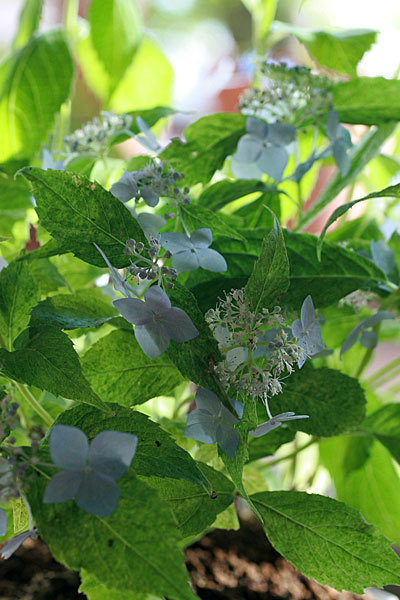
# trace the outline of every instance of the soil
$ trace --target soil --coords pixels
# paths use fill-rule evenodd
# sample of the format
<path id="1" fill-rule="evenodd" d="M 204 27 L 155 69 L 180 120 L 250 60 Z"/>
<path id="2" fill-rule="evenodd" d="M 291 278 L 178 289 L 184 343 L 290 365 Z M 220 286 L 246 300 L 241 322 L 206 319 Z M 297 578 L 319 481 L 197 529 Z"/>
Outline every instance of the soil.
<path id="1" fill-rule="evenodd" d="M 239 531 L 214 530 L 186 549 L 187 565 L 195 590 L 201 599 L 208 600 L 371 600 L 370 596 L 360 596 L 346 592 L 338 592 L 331 588 L 322 586 L 300 574 L 295 568 L 275 551 L 266 539 L 263 531 L 256 521 L 245 521 Z M 53 559 L 46 545 L 40 540 L 33 541 L 28 539 L 20 549 L 7 561 L 0 561 L 0 600 L 85 600 L 86 596 L 78 593 L 79 581 L 78 574 L 65 568 Z"/>

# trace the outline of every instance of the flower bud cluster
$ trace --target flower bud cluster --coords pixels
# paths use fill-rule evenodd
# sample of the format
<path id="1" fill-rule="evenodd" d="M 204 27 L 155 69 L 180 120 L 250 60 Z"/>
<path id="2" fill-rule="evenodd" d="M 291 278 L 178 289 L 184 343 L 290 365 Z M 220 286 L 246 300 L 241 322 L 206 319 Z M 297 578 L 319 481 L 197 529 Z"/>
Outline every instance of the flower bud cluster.
<path id="1" fill-rule="evenodd" d="M 326 76 L 316 75 L 307 67 L 288 67 L 284 64 L 273 64 L 263 61 L 260 66 L 261 77 L 266 77 L 266 85 L 265 89 L 250 88 L 246 90 L 240 100 L 239 107 L 243 114 L 260 118 L 270 123 L 276 122 L 293 125 L 299 127 L 318 123 L 320 119 L 332 109 L 332 84 Z"/>
<path id="2" fill-rule="evenodd" d="M 129 275 L 135 278 L 137 284 L 141 280 L 154 280 L 158 278 L 160 284 L 162 279 L 164 279 L 166 289 L 172 289 L 174 286 L 173 282 L 177 279 L 178 274 L 176 270 L 165 265 L 165 260 L 169 260 L 172 256 L 170 252 L 166 251 L 160 256 L 162 249 L 158 239 L 154 238 L 150 238 L 148 248 L 141 242 L 136 243 L 133 239 L 127 240 L 125 249 L 125 253 L 131 257 L 131 264 L 127 270 Z"/>
<path id="3" fill-rule="evenodd" d="M 362 290 L 355 290 L 349 294 L 339 300 L 338 305 L 340 309 L 347 305 L 353 308 L 357 312 L 358 312 L 376 298 L 376 295 L 374 293 Z"/>
<path id="4" fill-rule="evenodd" d="M 157 159 L 151 159 L 143 169 L 131 172 L 132 175 L 139 189 L 136 199 L 139 200 L 141 197 L 141 190 L 151 190 L 157 197 L 167 197 L 172 199 L 171 205 L 176 208 L 180 203 L 187 204 L 191 204 L 191 200 L 188 195 L 189 191 L 189 187 L 179 188 L 178 182 L 184 178 L 184 174 L 176 171 L 164 162 Z M 165 213 L 165 218 L 173 218 L 177 215 Z M 146 197 L 143 198 L 146 202 Z"/>
<path id="5" fill-rule="evenodd" d="M 17 402 L 12 402 L 10 396 L 6 395 L 0 402 L 1 413 L 0 418 L 0 440 L 1 444 L 0 455 L 0 503 L 7 503 L 12 498 L 18 498 L 23 486 L 23 482 L 30 464 L 37 460 L 34 455 L 38 448 L 42 433 L 38 431 L 32 430 L 29 435 L 31 441 L 32 455 L 28 458 L 22 448 L 15 446 L 15 438 L 9 436 L 11 431 L 15 429 L 19 424 L 17 412 L 19 406 Z"/>
<path id="6" fill-rule="evenodd" d="M 215 371 L 226 390 L 233 388 L 254 398 L 264 399 L 266 395 L 275 395 L 282 391 L 281 378 L 294 371 L 294 364 L 299 362 L 305 353 L 292 336 L 287 326 L 285 316 L 278 305 L 271 311 L 264 309 L 256 315 L 246 297 L 244 289 L 230 291 L 217 307 L 208 311 L 205 318 L 219 343 L 219 347 L 225 359 L 215 367 Z"/>
<path id="7" fill-rule="evenodd" d="M 101 153 L 113 137 L 128 130 L 132 121 L 132 117 L 127 114 L 116 115 L 113 111 L 101 111 L 101 116 L 94 119 L 64 138 L 64 141 L 70 153 L 78 153 L 92 151 L 97 153 Z"/>

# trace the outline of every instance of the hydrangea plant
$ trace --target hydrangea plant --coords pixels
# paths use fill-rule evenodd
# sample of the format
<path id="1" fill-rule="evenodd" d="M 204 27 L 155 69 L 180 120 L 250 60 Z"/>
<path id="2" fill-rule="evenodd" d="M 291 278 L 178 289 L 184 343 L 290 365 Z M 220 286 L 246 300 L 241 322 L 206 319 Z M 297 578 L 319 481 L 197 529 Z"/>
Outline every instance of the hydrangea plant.
<path id="1" fill-rule="evenodd" d="M 158 137 L 166 118 L 177 112 L 166 106 L 128 111 L 136 91 L 128 82 L 152 47 L 131 0 L 91 1 L 87 20 L 75 27 L 73 2 L 68 2 L 68 28 L 37 33 L 26 9 L 1 93 L 0 118 L 4 135 L 0 149 L 0 533 L 5 543 L 0 553 L 7 560 L 28 537 L 46 542 L 57 560 L 82 573 L 82 591 L 89 599 L 118 597 L 193 600 L 197 595 L 184 564 L 183 546 L 214 526 L 236 528 L 236 497 L 244 498 L 275 548 L 307 576 L 338 589 L 362 593 L 366 587 L 400 584 L 400 564 L 394 549 L 400 544 L 400 526 L 397 505 L 400 416 L 396 376 L 400 368 L 398 352 L 377 369 L 373 360 L 380 352 L 380 342 L 398 342 L 399 293 L 398 158 L 379 155 L 381 146 L 396 133 L 400 81 L 356 76 L 356 64 L 373 40 L 374 31 L 295 32 L 314 58 L 317 71 L 259 60 L 253 84 L 240 100 L 238 113 L 218 113 L 195 118 L 179 138 Z M 71 132 L 72 84 L 77 63 L 105 110 Z M 326 217 L 324 210 L 346 188 L 346 202 Z M 319 239 L 308 230 L 315 217 L 327 222 Z M 160 78 L 143 82 L 147 97 L 155 97 Z M 332 177 L 320 190 L 320 168 L 328 166 Z M 356 203 L 369 208 L 353 219 L 345 218 Z M 117 144 L 128 139 L 136 141 L 122 154 Z M 384 152 L 398 147 L 394 136 Z M 290 32 L 275 22 L 274 31 Z"/>

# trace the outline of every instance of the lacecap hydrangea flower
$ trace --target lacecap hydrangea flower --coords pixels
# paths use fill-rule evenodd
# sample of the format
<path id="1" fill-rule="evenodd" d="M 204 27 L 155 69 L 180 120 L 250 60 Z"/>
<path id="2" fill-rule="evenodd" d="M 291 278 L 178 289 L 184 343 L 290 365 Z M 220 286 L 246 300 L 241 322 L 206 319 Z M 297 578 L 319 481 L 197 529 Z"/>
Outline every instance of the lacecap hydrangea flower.
<path id="1" fill-rule="evenodd" d="M 240 421 L 226 408 L 212 391 L 199 387 L 196 393 L 195 400 L 197 408 L 189 413 L 187 420 L 187 426 L 183 432 L 183 436 L 209 444 L 218 443 L 223 450 L 232 458 L 235 454 L 239 441 L 238 433 L 232 426 Z M 243 411 L 243 404 L 240 410 L 239 403 L 234 405 L 235 409 L 241 411 L 237 413 L 241 416 Z"/>
<path id="2" fill-rule="evenodd" d="M 194 231 L 189 237 L 183 233 L 177 232 L 162 233 L 160 237 L 160 242 L 163 247 L 172 254 L 172 266 L 180 273 L 191 270 L 195 270 L 199 267 L 215 272 L 222 272 L 227 270 L 227 264 L 223 256 L 216 251 L 209 248 L 212 242 L 212 231 L 208 228 L 201 228 Z"/>
<path id="3" fill-rule="evenodd" d="M 135 325 L 135 336 L 143 352 L 149 357 L 154 359 L 161 355 L 168 347 L 171 339 L 176 342 L 185 342 L 196 337 L 199 333 L 188 315 L 180 308 L 172 307 L 169 297 L 157 284 L 147 290 L 144 295 L 144 301 L 134 298 L 127 298 L 114 300 L 113 304 L 124 318 Z"/>
<path id="4" fill-rule="evenodd" d="M 54 464 L 63 470 L 54 475 L 47 486 L 43 501 L 47 503 L 59 503 L 75 499 L 76 504 L 83 510 L 101 517 L 107 517 L 113 513 L 118 505 L 120 492 L 116 480 L 123 476 L 129 467 L 136 451 L 137 439 L 135 435 L 118 431 L 103 431 L 94 438 L 90 445 L 87 436 L 79 428 L 63 425 L 56 425 L 51 429 L 50 440 L 50 454 Z"/>

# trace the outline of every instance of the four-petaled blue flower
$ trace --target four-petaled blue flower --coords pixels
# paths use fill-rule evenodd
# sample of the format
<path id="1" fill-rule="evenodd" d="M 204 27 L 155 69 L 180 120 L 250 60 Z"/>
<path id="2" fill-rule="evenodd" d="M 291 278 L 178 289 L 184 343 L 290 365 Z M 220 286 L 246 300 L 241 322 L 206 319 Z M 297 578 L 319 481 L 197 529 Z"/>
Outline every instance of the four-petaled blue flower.
<path id="1" fill-rule="evenodd" d="M 79 507 L 88 512 L 101 517 L 107 517 L 115 511 L 119 501 L 119 488 L 115 480 L 119 479 L 127 470 L 135 453 L 137 444 L 137 436 L 119 431 L 103 431 L 97 435 L 89 445 L 87 436 L 79 428 L 62 425 L 56 425 L 51 429 L 50 440 L 50 455 L 55 465 L 63 470 L 54 475 L 47 486 L 43 501 L 47 503 L 55 503 L 64 502 L 74 499 Z"/>
<path id="2" fill-rule="evenodd" d="M 267 421 L 257 426 L 258 427 L 254 430 L 248 432 L 252 437 L 256 438 L 260 437 L 276 428 L 280 426 L 283 422 L 288 421 L 300 419 L 309 418 L 309 415 L 297 415 L 293 412 L 286 412 L 277 415 L 271 418 Z"/>
<path id="3" fill-rule="evenodd" d="M 225 407 L 214 393 L 204 388 L 198 388 L 195 398 L 197 409 L 190 412 L 187 418 L 187 426 L 183 432 L 183 436 L 209 444 L 218 443 L 223 450 L 232 458 L 235 454 L 239 441 L 238 434 L 232 425 L 238 423 L 238 419 Z M 242 412 L 244 406 L 234 405 L 236 409 Z M 237 413 L 241 416 L 240 412 Z"/>
<path id="4" fill-rule="evenodd" d="M 202 228 L 194 231 L 190 237 L 178 232 L 162 233 L 160 237 L 161 245 L 172 254 L 172 266 L 180 273 L 191 270 L 195 270 L 199 267 L 215 272 L 222 272 L 227 270 L 227 265 L 223 256 L 216 251 L 209 248 L 212 242 L 212 231 L 208 228 Z"/>
<path id="5" fill-rule="evenodd" d="M 114 300 L 113 304 L 124 318 L 131 323 L 135 324 L 135 336 L 142 350 L 148 357 L 155 359 L 167 349 L 171 340 L 178 342 L 186 342 L 196 337 L 199 333 L 188 315 L 180 308 L 172 307 L 169 297 L 159 285 L 154 285 L 144 293 L 145 302 L 138 299 L 128 298 Z"/>
<path id="6" fill-rule="evenodd" d="M 325 345 L 322 339 L 320 323 L 315 317 L 314 312 L 314 308 L 311 296 L 309 294 L 305 299 L 302 305 L 301 312 L 301 318 L 294 321 L 291 327 L 292 333 L 297 339 L 298 345 L 305 350 L 307 356 L 303 356 L 299 361 L 298 365 L 301 369 L 308 355 L 310 357 L 317 354 L 325 349 Z"/>

